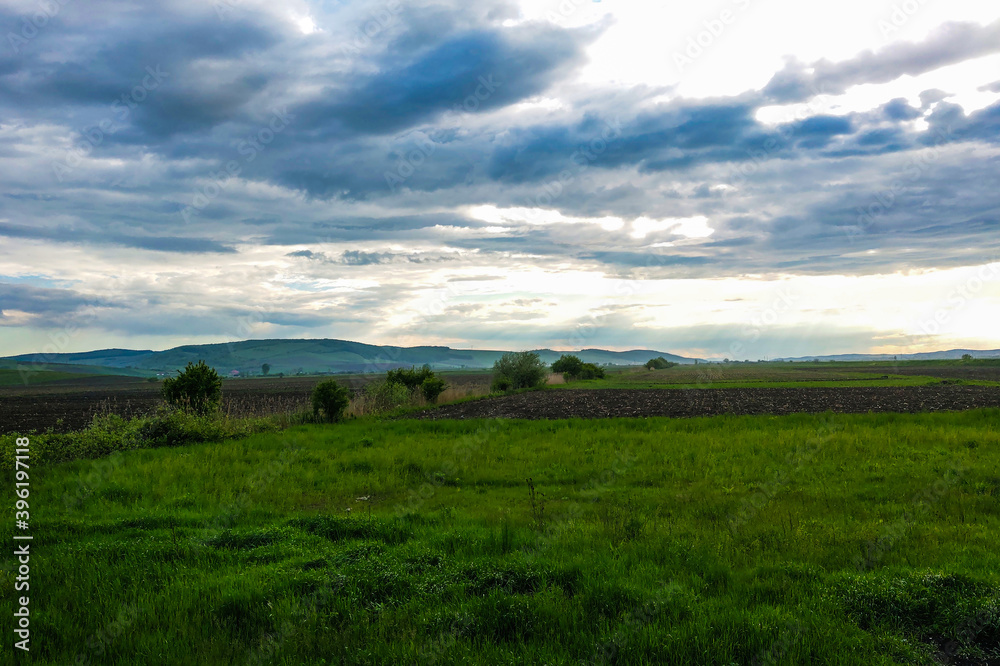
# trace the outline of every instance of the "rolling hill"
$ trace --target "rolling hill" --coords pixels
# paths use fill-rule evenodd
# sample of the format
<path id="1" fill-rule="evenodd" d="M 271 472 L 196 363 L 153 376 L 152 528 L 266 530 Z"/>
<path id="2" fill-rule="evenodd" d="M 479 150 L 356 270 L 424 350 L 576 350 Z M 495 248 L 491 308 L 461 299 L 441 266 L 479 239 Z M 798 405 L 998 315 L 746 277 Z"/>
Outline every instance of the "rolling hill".
<path id="1" fill-rule="evenodd" d="M 881 361 L 904 360 L 910 361 L 917 360 L 959 360 L 967 353 L 977 359 L 1000 358 L 1000 350 L 983 350 L 953 349 L 951 350 L 905 354 L 847 354 L 812 356 L 773 359 L 777 361 L 811 361 L 815 360 L 826 361 Z"/>
<path id="2" fill-rule="evenodd" d="M 25 354 L 1 359 L 9 362 L 99 366 L 103 367 L 145 371 L 150 373 L 169 372 L 182 368 L 189 362 L 203 360 L 221 373 L 259 374 L 264 363 L 270 364 L 270 373 L 336 373 L 379 372 L 392 368 L 427 364 L 439 370 L 476 369 L 489 368 L 505 352 L 500 350 L 468 350 L 437 346 L 404 347 L 371 345 L 357 342 L 328 339 L 304 340 L 285 340 L 273 339 L 214 344 L 183 346 L 163 351 L 110 349 L 78 353 L 52 354 Z M 694 359 L 654 350 L 635 350 L 620 352 L 597 349 L 586 349 L 573 352 L 586 362 L 619 365 L 640 365 L 657 355 L 678 363 L 694 363 Z M 564 352 L 543 349 L 535 350 L 546 363 L 554 362 Z"/>

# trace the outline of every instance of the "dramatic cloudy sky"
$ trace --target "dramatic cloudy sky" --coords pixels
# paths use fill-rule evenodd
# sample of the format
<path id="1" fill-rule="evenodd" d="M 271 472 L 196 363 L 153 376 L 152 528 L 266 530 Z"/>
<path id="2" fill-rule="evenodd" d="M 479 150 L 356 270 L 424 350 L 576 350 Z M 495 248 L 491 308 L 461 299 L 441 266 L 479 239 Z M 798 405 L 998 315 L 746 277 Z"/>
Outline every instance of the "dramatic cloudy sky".
<path id="1" fill-rule="evenodd" d="M 707 357 L 756 358 L 827 353 L 1000 347 L 996 313 L 1000 307 L 1000 8 L 994 0 L 844 0 L 833 4 L 792 0 L 521 0 L 262 1 L 258 0 L 0 0 L 0 353 L 124 347 L 160 349 L 180 344 L 266 337 L 331 337 L 381 343 L 516 348 L 645 347 Z"/>

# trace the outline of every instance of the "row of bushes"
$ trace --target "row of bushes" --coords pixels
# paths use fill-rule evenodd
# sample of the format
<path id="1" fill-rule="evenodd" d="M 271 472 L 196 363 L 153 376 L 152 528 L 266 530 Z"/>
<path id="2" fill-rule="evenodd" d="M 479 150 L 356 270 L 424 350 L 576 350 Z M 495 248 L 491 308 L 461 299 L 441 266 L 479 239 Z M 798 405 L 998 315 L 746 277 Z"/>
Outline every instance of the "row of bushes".
<path id="1" fill-rule="evenodd" d="M 164 408 L 149 416 L 125 418 L 116 414 L 103 414 L 95 416 L 90 425 L 81 430 L 70 433 L 45 433 L 30 436 L 31 464 L 47 464 L 79 459 L 99 458 L 120 451 L 171 446 L 242 438 L 256 433 L 277 431 L 290 424 L 290 417 L 231 418 L 218 413 L 207 415 L 197 415 L 181 410 Z M 14 444 L 18 434 L 0 436 L 0 464 L 5 470 L 14 468 Z"/>

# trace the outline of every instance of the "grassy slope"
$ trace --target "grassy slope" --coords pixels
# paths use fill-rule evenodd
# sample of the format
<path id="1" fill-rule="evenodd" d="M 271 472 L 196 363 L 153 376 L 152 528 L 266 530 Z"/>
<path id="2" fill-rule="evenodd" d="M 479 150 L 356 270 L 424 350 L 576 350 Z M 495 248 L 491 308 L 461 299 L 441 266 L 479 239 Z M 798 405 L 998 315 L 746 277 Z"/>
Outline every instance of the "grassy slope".
<path id="1" fill-rule="evenodd" d="M 353 422 L 333 427 L 307 427 L 220 444 L 131 452 L 109 461 L 76 461 L 32 471 L 33 556 L 32 561 L 33 663 L 199 664 L 224 663 L 752 663 L 926 663 L 930 640 L 950 638 L 981 608 L 994 608 L 976 627 L 980 648 L 998 649 L 1000 590 L 1000 434 L 996 410 L 949 414 L 760 417 L 539 422 Z M 541 530 L 533 519 L 525 479 L 531 476 L 545 498 Z M 6 569 L 0 613 L 11 618 L 12 568 Z M 11 521 L 3 522 L 0 538 L 11 544 Z"/>

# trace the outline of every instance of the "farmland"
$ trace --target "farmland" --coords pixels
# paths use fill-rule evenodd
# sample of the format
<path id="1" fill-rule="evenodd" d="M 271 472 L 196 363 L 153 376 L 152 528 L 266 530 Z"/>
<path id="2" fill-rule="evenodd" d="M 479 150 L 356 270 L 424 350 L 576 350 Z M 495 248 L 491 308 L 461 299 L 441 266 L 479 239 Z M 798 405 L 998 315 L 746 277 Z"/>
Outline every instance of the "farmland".
<path id="1" fill-rule="evenodd" d="M 69 432 L 87 426 L 96 414 L 111 413 L 127 417 L 149 414 L 163 403 L 160 384 L 136 377 L 73 375 L 66 377 L 59 373 L 56 378 L 27 386 L 12 384 L 0 387 L 0 433 L 39 431 Z M 222 412 L 236 418 L 273 415 L 309 409 L 310 390 L 324 377 L 277 377 L 233 380 L 224 382 Z M 443 398 L 465 395 L 465 391 L 487 392 L 490 376 L 479 373 L 447 373 L 446 377 L 454 389 Z M 346 375 L 337 377 L 338 381 L 356 390 L 379 376 L 373 375 Z"/>
<path id="2" fill-rule="evenodd" d="M 856 363 L 741 364 L 684 366 L 651 372 L 641 368 L 610 370 L 608 379 L 556 385 L 559 390 L 594 389 L 664 389 L 851 388 L 947 386 L 947 382 L 966 384 L 1000 385 L 1000 363 L 912 362 L 892 365 Z M 0 433 L 42 431 L 69 432 L 88 425 L 96 413 L 113 413 L 128 417 L 149 414 L 162 404 L 159 384 L 140 377 L 66 373 L 62 370 L 32 373 L 29 386 L 14 380 L 20 376 L 15 370 L 0 370 Z M 266 416 L 308 409 L 310 389 L 324 377 L 293 377 L 226 380 L 223 392 L 223 412 L 234 417 Z M 452 389 L 442 396 L 442 402 L 489 393 L 490 376 L 486 371 L 441 372 Z M 698 408 L 697 394 L 682 394 L 679 398 L 694 405 L 691 411 L 681 414 L 665 403 L 659 412 L 656 406 L 631 414 L 690 415 L 726 413 L 725 406 Z M 838 403 L 859 406 L 845 411 L 867 411 L 862 394 L 848 392 L 839 400 L 779 412 L 836 409 Z M 990 392 L 967 392 L 955 409 L 992 405 Z M 355 390 L 381 377 L 375 374 L 335 376 L 338 381 Z M 937 400 L 947 410 L 949 395 L 962 396 L 962 392 L 941 391 L 942 398 L 927 403 L 930 409 Z M 770 411 L 768 400 L 755 407 L 744 409 L 740 413 L 762 413 Z M 752 402 L 759 393 L 740 393 L 739 403 Z M 550 405 L 562 399 L 548 395 L 538 400 Z M 968 403 L 977 395 L 985 396 L 982 403 Z M 906 406 L 896 407 L 890 410 L 912 411 Z M 631 415 L 626 411 L 615 411 L 618 416 Z"/>
<path id="3" fill-rule="evenodd" d="M 212 664 L 550 663 L 865 664 L 995 663 L 1000 656 L 1000 477 L 1000 410 L 976 410 L 957 413 L 763 416 L 535 421 L 355 421 L 333 426 L 303 426 L 241 440 L 125 453 L 112 461 L 75 461 L 41 469 L 32 483 L 40 508 L 34 529 L 44 536 L 32 558 L 33 663 Z M 0 611 L 10 616 L 10 594 Z M 3 572 L 8 590 L 15 574 Z M 0 530 L 9 543 L 12 525 Z"/>
<path id="4" fill-rule="evenodd" d="M 1000 387 L 995 364 L 911 364 L 741 364 L 611 372 L 607 378 L 485 397 L 489 375 L 470 372 L 445 375 L 457 401 L 428 409 L 354 418 L 339 424 L 252 428 L 239 437 L 157 448 L 76 448 L 75 436 L 33 435 L 33 531 L 43 535 L 32 554 L 33 664 L 380 664 L 384 663 L 715 664 L 996 664 L 1000 658 Z M 44 376 L 33 385 L 0 387 L 8 432 L 59 416 L 58 428 L 72 429 L 98 412 L 138 415 L 158 408 L 160 385 L 136 377 Z M 299 411 L 319 376 L 225 381 L 224 419 Z M 355 391 L 377 378 L 371 375 L 338 377 Z M 9 590 L 15 575 L 10 564 L 0 574 Z M 88 434 L 99 447 L 110 430 Z M 0 527 L 0 538 L 12 538 L 11 524 Z M 6 595 L 0 613 L 14 612 Z"/>

